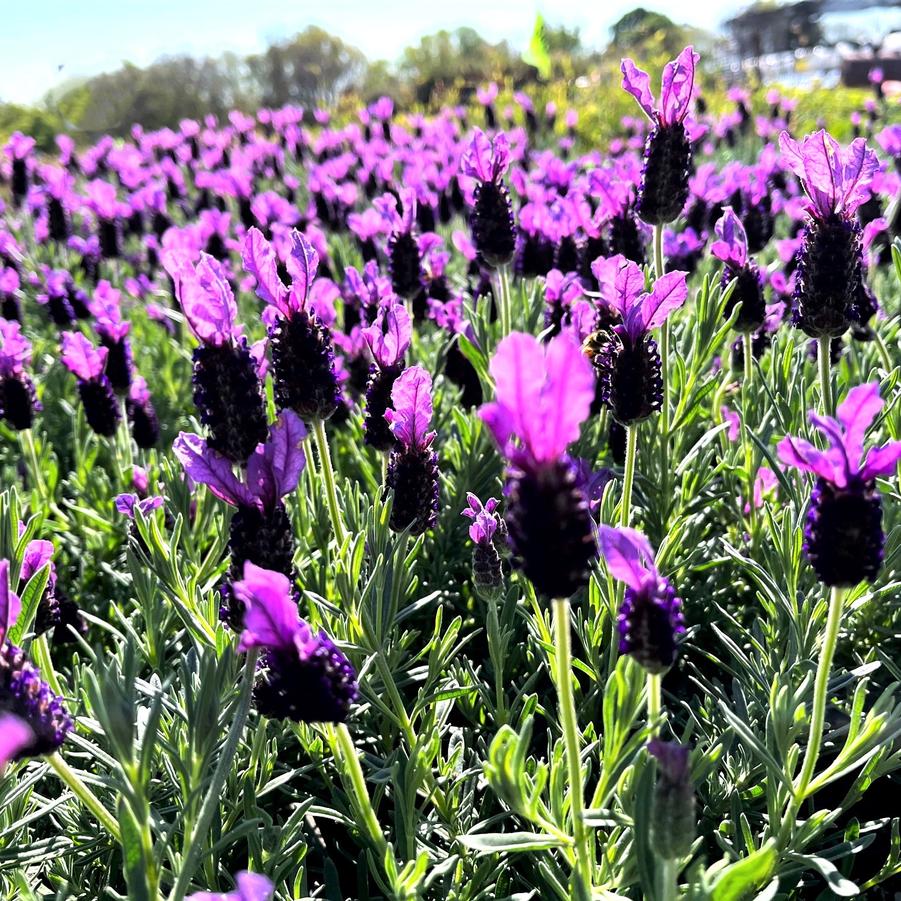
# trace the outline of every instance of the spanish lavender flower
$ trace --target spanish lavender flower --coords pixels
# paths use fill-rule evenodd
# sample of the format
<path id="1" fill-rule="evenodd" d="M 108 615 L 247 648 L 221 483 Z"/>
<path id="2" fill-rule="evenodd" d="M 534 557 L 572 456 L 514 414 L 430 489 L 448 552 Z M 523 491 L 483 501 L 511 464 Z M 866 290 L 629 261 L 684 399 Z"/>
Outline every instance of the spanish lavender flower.
<path id="1" fill-rule="evenodd" d="M 697 821 L 695 811 L 695 793 L 692 781 L 688 747 L 675 742 L 664 742 L 655 738 L 648 745 L 649 752 L 657 761 L 658 776 L 653 795 L 651 815 L 651 833 L 655 852 L 664 859 L 676 860 L 689 854 L 697 832 Z"/>
<path id="2" fill-rule="evenodd" d="M 651 674 L 664 673 L 675 662 L 679 638 L 685 631 L 682 603 L 671 583 L 660 575 L 656 567 L 653 552 L 647 538 L 638 531 L 628 528 L 613 528 L 602 524 L 600 531 L 601 552 L 613 577 L 626 584 L 624 599 L 618 615 L 618 623 L 620 638 L 619 653 L 630 655 Z"/>
<path id="3" fill-rule="evenodd" d="M 333 342 L 329 328 L 309 304 L 310 292 L 319 262 L 319 256 L 307 239 L 296 230 L 291 232 L 291 245 L 286 264 L 293 281 L 289 290 L 278 275 L 276 253 L 257 228 L 250 228 L 244 243 L 242 257 L 245 269 L 256 278 L 256 294 L 275 309 L 277 320 L 270 330 L 276 402 L 280 409 L 290 409 L 306 420 L 326 420 L 334 414 L 340 403 L 340 389 L 336 375 Z"/>
<path id="4" fill-rule="evenodd" d="M 26 659 L 23 651 L 6 640 L 8 629 L 14 624 L 21 610 L 20 598 L 12 591 L 9 581 L 9 562 L 4 560 L 0 562 L 0 711 L 17 716 L 29 726 L 34 735 L 34 740 L 16 754 L 15 759 L 52 754 L 62 745 L 73 723 L 61 700 L 40 677 L 39 671 Z"/>
<path id="5" fill-rule="evenodd" d="M 597 554 L 594 526 L 585 494 L 572 461 L 566 456 L 567 447 L 579 437 L 581 423 L 588 417 L 595 390 L 594 376 L 575 339 L 565 332 L 543 346 L 534 336 L 515 332 L 501 341 L 489 367 L 496 386 L 496 400 L 482 407 L 480 413 L 508 462 L 505 518 L 516 563 L 540 593 L 550 598 L 566 598 L 587 583 L 590 564 Z"/>
<path id="6" fill-rule="evenodd" d="M 170 250 L 164 256 L 164 265 L 174 282 L 176 296 L 191 328 L 201 345 L 194 350 L 193 377 L 194 402 L 200 414 L 201 421 L 211 432 L 210 446 L 234 462 L 243 464 L 259 443 L 265 439 L 267 428 L 261 385 L 256 363 L 236 321 L 237 308 L 233 294 L 221 264 L 202 252 L 196 267 L 185 253 Z"/>
<path id="7" fill-rule="evenodd" d="M 711 246 L 711 254 L 724 263 L 722 286 L 724 290 L 734 278 L 735 285 L 725 312 L 729 316 L 737 303 L 741 303 L 741 309 L 734 326 L 739 332 L 754 332 L 763 325 L 766 317 L 766 308 L 759 269 L 748 253 L 748 244 L 744 227 L 731 207 L 727 207 L 715 227 L 717 239 Z"/>
<path id="8" fill-rule="evenodd" d="M 593 270 L 601 288 L 602 299 L 622 316 L 622 323 L 599 331 L 585 341 L 585 352 L 598 372 L 600 397 L 623 426 L 643 420 L 661 409 L 663 388 L 660 355 L 650 331 L 662 325 L 671 312 L 682 306 L 687 297 L 686 273 L 671 272 L 658 279 L 649 293 L 644 291 L 644 275 L 637 265 L 621 256 L 606 260 L 600 259 L 593 264 Z"/>
<path id="9" fill-rule="evenodd" d="M 10 137 L 4 149 L 12 164 L 11 191 L 14 208 L 18 209 L 24 201 L 28 193 L 29 185 L 29 173 L 28 160 L 36 144 L 34 138 L 26 136 L 16 130 Z"/>
<path id="10" fill-rule="evenodd" d="M 389 460 L 386 478 L 386 489 L 393 489 L 393 503 L 389 524 L 391 529 L 398 532 L 407 529 L 414 535 L 422 534 L 436 524 L 439 508 L 439 480 L 437 455 L 431 446 L 436 434 L 428 431 L 432 415 L 431 378 L 427 371 L 418 365 L 404 371 L 396 380 L 391 391 L 392 406 L 384 414 L 395 441 Z"/>
<path id="11" fill-rule="evenodd" d="M 143 449 L 150 449 L 158 445 L 160 433 L 159 422 L 146 381 L 142 376 L 136 374 L 132 380 L 126 404 L 126 413 L 131 426 L 132 436 L 138 448 Z"/>
<path id="12" fill-rule="evenodd" d="M 20 277 L 18 271 L 12 267 L 4 268 L 0 260 L 0 317 L 10 321 L 21 321 L 20 292 Z"/>
<path id="13" fill-rule="evenodd" d="M 802 438 L 787 436 L 778 445 L 779 458 L 784 463 L 817 476 L 811 499 L 804 534 L 804 547 L 807 557 L 819 580 L 827 586 L 853 586 L 862 581 L 874 582 L 883 562 L 885 538 L 882 528 L 882 507 L 875 477 L 890 475 L 901 456 L 901 441 L 889 442 L 862 455 L 865 432 L 883 406 L 878 383 L 869 383 L 853 388 L 837 410 L 837 420 L 810 412 L 809 419 L 825 436 L 831 446 L 824 453 Z"/>
<path id="14" fill-rule="evenodd" d="M 797 143 L 784 131 L 780 136 L 780 147 L 785 162 L 800 180 L 809 200 L 803 243 L 799 253 L 793 317 L 796 325 L 813 338 L 837 337 L 846 331 L 852 319 L 857 318 L 856 303 L 861 275 L 861 228 L 853 214 L 869 195 L 869 185 L 878 167 L 877 157 L 861 137 L 843 150 L 835 139 L 822 130 Z"/>
<path id="15" fill-rule="evenodd" d="M 310 626 L 299 618 L 289 579 L 283 574 L 261 568 L 248 561 L 244 566 L 242 579 L 234 584 L 234 594 L 243 607 L 242 630 L 238 646 L 239 652 L 261 647 L 263 651 L 254 690 L 254 698 L 258 711 L 265 716 L 301 722 L 345 722 L 351 706 L 359 696 L 354 668 L 325 632 L 314 633 Z"/>
<path id="16" fill-rule="evenodd" d="M 106 365 L 106 373 L 114 390 L 120 394 L 128 392 L 131 383 L 133 364 L 131 349 L 127 336 L 130 330 L 130 323 L 123 319 L 120 306 L 121 292 L 115 288 L 106 280 L 102 280 L 98 283 L 89 309 L 95 319 L 95 327 L 101 343 L 109 352 Z"/>
<path id="17" fill-rule="evenodd" d="M 506 551 L 507 533 L 506 523 L 496 512 L 499 502 L 496 498 L 490 498 L 483 504 L 477 496 L 467 492 L 468 505 L 461 513 L 473 521 L 469 528 L 469 535 L 474 544 L 472 559 L 472 569 L 473 583 L 477 594 L 485 600 L 496 600 L 502 596 L 504 591 L 504 583 L 502 561 L 502 551 Z"/>
<path id="18" fill-rule="evenodd" d="M 203 892 L 195 893 L 187 897 L 185 901 L 271 901 L 274 895 L 274 887 L 271 881 L 264 876 L 245 871 L 237 874 L 236 879 L 237 890 L 226 894 Z"/>
<path id="19" fill-rule="evenodd" d="M 654 125 L 646 140 L 643 165 L 636 209 L 640 219 L 652 225 L 661 225 L 674 221 L 679 215 L 688 197 L 691 168 L 691 146 L 683 123 L 688 113 L 695 84 L 695 68 L 700 58 L 690 45 L 684 49 L 675 60 L 666 64 L 663 73 L 659 109 L 655 109 L 648 74 L 637 68 L 631 59 L 622 60 L 623 88 L 634 97 Z"/>
<path id="20" fill-rule="evenodd" d="M 423 276 L 416 227 L 416 193 L 411 187 L 401 190 L 400 199 L 389 193 L 377 199 L 374 204 L 391 228 L 387 246 L 392 287 L 396 294 L 405 299 L 412 300 L 422 289 Z"/>
<path id="21" fill-rule="evenodd" d="M 22 756 L 22 752 L 35 742 L 35 734 L 31 727 L 22 719 L 14 714 L 5 713 L 0 715 L 0 774 L 6 767 L 7 763 Z"/>
<path id="22" fill-rule="evenodd" d="M 22 335 L 19 323 L 0 319 L 0 413 L 9 425 L 18 431 L 31 428 L 37 406 L 34 384 L 24 369 L 31 364 L 32 344 Z"/>
<path id="23" fill-rule="evenodd" d="M 89 182 L 86 187 L 88 204 L 97 217 L 99 245 L 101 257 L 108 260 L 117 258 L 121 256 L 121 224 L 120 217 L 121 207 L 117 200 L 115 187 L 112 183 L 98 179 Z"/>
<path id="24" fill-rule="evenodd" d="M 405 305 L 393 295 L 383 301 L 374 324 L 362 331 L 374 360 L 370 368 L 366 391 L 366 408 L 364 418 L 364 441 L 381 452 L 391 450 L 395 444 L 395 439 L 384 416 L 390 404 L 392 389 L 403 368 L 403 359 L 412 338 L 412 324 Z"/>
<path id="25" fill-rule="evenodd" d="M 210 447 L 197 435 L 182 432 L 173 444 L 173 452 L 193 481 L 206 485 L 220 499 L 237 508 L 229 527 L 229 548 L 231 555 L 229 580 L 239 579 L 246 561 L 281 573 L 293 580 L 296 576 L 294 565 L 295 544 L 292 525 L 282 498 L 295 489 L 306 461 L 302 446 L 306 433 L 303 423 L 293 411 L 284 410 L 271 428 L 267 442 L 259 445 L 249 459 L 243 481 L 234 475 L 230 461 Z M 240 625 L 240 610 L 236 605 L 228 583 L 221 586 L 222 604 L 220 611 L 221 619 L 236 630 Z"/>
<path id="26" fill-rule="evenodd" d="M 62 363 L 76 376 L 78 390 L 88 424 L 96 434 L 106 437 L 112 437 L 115 433 L 120 417 L 119 407 L 110 382 L 105 372 L 109 351 L 106 347 L 97 348 L 81 333 L 65 332 L 62 337 Z"/>
<path id="27" fill-rule="evenodd" d="M 474 193 L 474 204 L 470 217 L 473 240 L 481 259 L 491 268 L 501 268 L 512 261 L 516 248 L 515 224 L 510 196 L 502 179 L 510 164 L 510 149 L 505 135 L 499 134 L 492 140 L 476 127 L 471 141 L 463 155 L 461 164 L 463 173 L 477 181 Z"/>

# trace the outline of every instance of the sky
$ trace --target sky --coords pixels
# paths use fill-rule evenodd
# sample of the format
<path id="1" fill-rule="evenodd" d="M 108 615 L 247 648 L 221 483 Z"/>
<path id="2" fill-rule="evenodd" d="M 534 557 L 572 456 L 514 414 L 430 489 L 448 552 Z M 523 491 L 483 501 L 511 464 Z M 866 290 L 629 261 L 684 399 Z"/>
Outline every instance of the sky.
<path id="1" fill-rule="evenodd" d="M 519 48 L 527 44 L 538 10 L 550 24 L 579 27 L 586 45 L 604 46 L 612 23 L 636 5 L 664 12 L 677 21 L 714 30 L 742 5 L 739 0 L 664 0 L 656 3 L 637 0 L 559 0 L 531 3 L 520 0 L 379 0 L 328 0 L 314 3 L 309 0 L 152 0 L 0 0 L 0 101 L 33 102 L 67 79 L 116 69 L 124 60 L 143 66 L 166 54 L 216 55 L 228 51 L 249 55 L 273 41 L 317 24 L 361 49 L 371 59 L 396 60 L 403 48 L 440 29 L 470 25 L 491 41 L 506 39 Z"/>

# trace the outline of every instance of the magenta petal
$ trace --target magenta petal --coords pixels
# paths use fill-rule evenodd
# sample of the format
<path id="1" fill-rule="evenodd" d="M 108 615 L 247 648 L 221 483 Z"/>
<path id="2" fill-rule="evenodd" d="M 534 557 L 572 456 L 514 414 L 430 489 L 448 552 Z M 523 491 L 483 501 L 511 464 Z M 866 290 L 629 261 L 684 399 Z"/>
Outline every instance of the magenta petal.
<path id="1" fill-rule="evenodd" d="M 650 79 L 648 74 L 636 66 L 632 59 L 626 58 L 621 61 L 622 87 L 637 100 L 642 109 L 649 118 L 654 118 L 654 99 L 650 89 Z"/>
<path id="2" fill-rule="evenodd" d="M 301 310 L 305 308 L 306 302 L 319 265 L 319 258 L 318 254 L 306 237 L 295 229 L 291 231 L 291 247 L 286 262 L 287 268 L 293 280 L 291 295 L 291 304 L 294 309 Z"/>
<path id="3" fill-rule="evenodd" d="M 271 901 L 274 894 L 274 887 L 271 881 L 263 875 L 247 872 L 240 872 L 236 879 L 240 901 Z"/>
<path id="4" fill-rule="evenodd" d="M 252 648 L 288 648 L 293 645 L 295 636 L 301 627 L 296 604 L 292 596 L 291 583 L 287 576 L 277 572 L 261 568 L 248 561 L 244 565 L 243 579 L 232 583 L 235 596 L 245 604 L 243 627 L 238 646 L 238 651 L 246 651 Z"/>
<path id="5" fill-rule="evenodd" d="M 515 433 L 529 449 L 533 444 L 533 430 L 536 434 L 541 425 L 538 414 L 541 393 L 545 377 L 544 350 L 536 337 L 515 331 L 500 342 L 489 364 L 489 371 L 495 382 L 497 406 L 502 407 L 505 413 L 500 413 L 491 405 L 482 408 L 483 418 L 495 434 L 496 439 L 503 446 L 506 442 L 499 437 L 508 429 L 507 438 L 511 432 Z"/>
<path id="6" fill-rule="evenodd" d="M 502 452 L 508 457 L 512 440 L 516 424 L 511 411 L 498 403 L 494 402 L 485 404 L 479 409 L 478 414 L 491 433 Z"/>
<path id="7" fill-rule="evenodd" d="M 52 541 L 36 539 L 29 542 L 25 550 L 19 574 L 20 583 L 25 583 L 40 569 L 51 562 L 55 550 Z"/>
<path id="8" fill-rule="evenodd" d="M 777 452 L 780 462 L 803 471 L 809 472 L 834 482 L 836 473 L 833 464 L 828 456 L 803 439 L 786 436 L 777 446 Z"/>
<path id="9" fill-rule="evenodd" d="M 270 243 L 265 238 L 260 230 L 252 226 L 248 231 L 242 246 L 242 259 L 244 270 L 256 279 L 256 295 L 265 302 L 274 306 L 285 315 L 289 312 L 286 305 L 287 289 L 278 275 L 276 254 Z"/>
<path id="10" fill-rule="evenodd" d="M 678 271 L 674 271 L 665 274 L 655 282 L 653 289 L 645 298 L 642 303 L 642 314 L 645 329 L 649 330 L 661 326 L 667 318 L 669 314 L 683 305 L 687 299 L 688 291 L 686 279 L 687 273 Z"/>
<path id="11" fill-rule="evenodd" d="M 860 475 L 865 480 L 869 480 L 879 476 L 886 476 L 892 473 L 901 457 L 901 441 L 894 441 L 877 448 L 871 448 L 866 457 Z"/>
<path id="12" fill-rule="evenodd" d="M 431 376 L 422 366 L 414 366 L 405 370 L 394 383 L 391 394 L 393 409 L 386 410 L 385 417 L 393 434 L 407 448 L 424 447 L 429 444 L 433 435 L 428 432 L 432 417 Z"/>
<path id="13" fill-rule="evenodd" d="M 644 585 L 649 574 L 656 575 L 653 552 L 645 536 L 636 530 L 628 528 L 615 528 L 605 525 L 600 525 L 599 532 L 601 552 L 613 577 L 639 592 Z"/>
<path id="14" fill-rule="evenodd" d="M 361 331 L 374 358 L 380 367 L 385 368 L 397 365 L 403 358 L 409 346 L 412 336 L 412 322 L 405 304 L 393 296 L 381 304 L 375 323 Z"/>
<path id="15" fill-rule="evenodd" d="M 545 363 L 547 378 L 542 395 L 540 408 L 532 414 L 541 419 L 536 434 L 540 436 L 538 445 L 531 448 L 535 459 L 539 461 L 551 461 L 559 458 L 565 453 L 568 446 L 579 438 L 581 425 L 589 415 L 596 388 L 593 367 L 581 350 L 577 341 L 568 333 L 563 333 L 551 341 L 547 347 Z"/>
<path id="16" fill-rule="evenodd" d="M 204 440 L 197 434 L 181 432 L 173 443 L 173 452 L 189 476 L 197 483 L 205 484 L 214 495 L 234 506 L 253 503 L 245 488 L 233 473 L 231 463 L 225 457 L 209 448 Z"/>
<path id="17" fill-rule="evenodd" d="M 687 115 L 695 85 L 695 69 L 700 57 L 691 46 L 687 46 L 676 59 L 665 66 L 663 74 L 659 117 L 662 124 L 669 125 L 682 122 Z"/>
<path id="18" fill-rule="evenodd" d="M 864 438 L 867 430 L 884 405 L 880 395 L 880 388 L 877 381 L 857 386 L 849 391 L 845 399 L 837 408 L 837 417 L 845 431 L 845 444 L 849 456 L 855 465 L 859 462 L 863 451 Z"/>
<path id="19" fill-rule="evenodd" d="M 637 264 L 621 255 L 617 255 L 605 260 L 596 260 L 592 265 L 592 271 L 599 282 L 601 297 L 604 302 L 625 317 L 645 288 L 645 280 L 643 272 Z"/>
<path id="20" fill-rule="evenodd" d="M 854 210 L 867 200 L 871 193 L 870 184 L 879 167 L 879 162 L 875 152 L 867 148 L 865 139 L 861 137 L 854 140 L 842 156 L 841 193 L 841 207 L 849 211 Z"/>
<path id="21" fill-rule="evenodd" d="M 461 167 L 464 175 L 486 182 L 492 181 L 492 146 L 490 140 L 481 129 L 475 127 L 471 140 L 463 154 L 461 162 Z"/>
<path id="22" fill-rule="evenodd" d="M 21 601 L 17 594 L 12 591 L 9 580 L 9 560 L 1 560 L 0 565 L 0 646 L 5 641 L 9 630 L 15 623 L 21 611 Z"/>
<path id="23" fill-rule="evenodd" d="M 35 739 L 35 735 L 31 727 L 22 719 L 12 713 L 5 713 L 0 716 L 0 770 L 21 751 L 31 745 Z"/>
<path id="24" fill-rule="evenodd" d="M 80 379 L 88 381 L 98 378 L 104 371 L 109 350 L 105 347 L 99 348 L 95 347 L 86 336 L 79 332 L 65 332 L 62 337 L 62 362 L 70 371 Z"/>
<path id="25" fill-rule="evenodd" d="M 498 182 L 508 170 L 510 163 L 511 155 L 511 151 L 507 137 L 504 133 L 500 133 L 495 136 L 493 144 L 493 158 L 491 170 L 493 181 Z"/>
<path id="26" fill-rule="evenodd" d="M 716 224 L 715 230 L 718 240 L 712 243 L 710 250 L 713 256 L 722 261 L 734 269 L 742 269 L 748 261 L 748 248 L 746 232 L 743 225 L 730 205 L 726 208 L 723 214 Z"/>
<path id="27" fill-rule="evenodd" d="M 269 438 L 263 448 L 263 456 L 271 473 L 277 498 L 283 497 L 295 489 L 305 464 L 303 444 L 307 431 L 301 419 L 292 410 L 283 410 L 270 430 Z"/>

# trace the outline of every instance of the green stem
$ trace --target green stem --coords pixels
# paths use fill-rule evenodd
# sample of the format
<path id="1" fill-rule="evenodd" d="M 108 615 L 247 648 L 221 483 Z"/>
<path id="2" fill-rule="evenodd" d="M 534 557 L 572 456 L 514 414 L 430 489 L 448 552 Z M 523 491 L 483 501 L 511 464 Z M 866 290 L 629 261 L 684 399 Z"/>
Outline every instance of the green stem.
<path id="1" fill-rule="evenodd" d="M 243 682 L 234 717 L 215 771 L 206 793 L 197 819 L 186 842 L 186 849 L 178 879 L 169 897 L 169 901 L 183 901 L 198 865 L 198 861 L 213 818 L 218 808 L 221 794 L 232 765 L 250 709 L 258 651 L 253 649 L 248 652 L 245 660 Z"/>
<path id="2" fill-rule="evenodd" d="M 753 378 L 753 337 L 751 332 L 745 332 L 743 336 L 743 350 L 744 376 L 741 388 L 741 422 L 747 480 L 746 502 L 748 506 L 752 539 L 756 532 L 756 510 L 754 502 L 755 474 L 754 469 L 753 450 L 748 419 L 749 408 L 748 397 Z"/>
<path id="3" fill-rule="evenodd" d="M 497 271 L 497 275 L 498 295 L 497 299 L 498 307 L 498 316 L 501 332 L 501 339 L 512 331 L 512 309 L 508 267 L 502 265 Z"/>
<path id="4" fill-rule="evenodd" d="M 336 483 L 324 421 L 318 418 L 313 421 L 314 436 L 319 453 L 321 473 L 326 489 L 326 496 L 333 528 L 339 546 L 343 545 L 347 533 L 339 507 L 336 488 Z"/>
<path id="5" fill-rule="evenodd" d="M 826 630 L 818 662 L 814 686 L 814 694 L 808 740 L 801 771 L 797 784 L 793 787 L 793 795 L 783 820 L 780 842 L 783 846 L 790 834 L 814 774 L 824 731 L 828 684 L 833 659 L 839 635 L 845 592 L 844 588 L 833 586 L 831 590 Z"/>
<path id="6" fill-rule="evenodd" d="M 77 774 L 65 761 L 57 751 L 46 758 L 48 763 L 60 779 L 91 812 L 97 820 L 117 842 L 121 844 L 121 835 L 118 824 L 114 818 Z"/>
<path id="7" fill-rule="evenodd" d="M 630 522 L 631 504 L 638 449 L 638 424 L 626 425 L 627 441 L 623 486 L 619 516 L 619 525 L 626 528 Z"/>
<path id="8" fill-rule="evenodd" d="M 668 858 L 660 858 L 660 889 L 658 897 L 661 901 L 674 901 L 678 896 L 678 875 L 676 861 Z"/>
<path id="9" fill-rule="evenodd" d="M 500 629 L 496 598 L 493 596 L 488 599 L 488 612 L 487 633 L 490 657 L 494 673 L 496 714 L 499 726 L 507 723 L 507 717 L 505 693 L 503 649 L 500 637 Z"/>
<path id="10" fill-rule="evenodd" d="M 670 426 L 670 415 L 669 400 L 670 396 L 669 373 L 670 339 L 670 326 L 668 320 L 663 323 L 661 330 L 661 342 L 660 346 L 661 360 L 661 373 L 663 385 L 663 398 L 661 414 L 662 431 L 664 446 L 668 445 Z M 665 273 L 665 261 L 663 251 L 663 225 L 655 225 L 653 239 L 654 253 L 654 267 L 655 279 L 660 279 Z"/>
<path id="11" fill-rule="evenodd" d="M 555 666 L 560 718 L 563 730 L 564 746 L 567 761 L 570 801 L 576 857 L 575 877 L 580 889 L 577 898 L 591 898 L 592 880 L 590 848 L 590 834 L 584 823 L 584 804 L 581 762 L 580 741 L 572 683 L 570 604 L 569 599 L 557 599 L 553 600 L 553 615 L 555 639 Z"/>
<path id="12" fill-rule="evenodd" d="M 661 685 L 662 679 L 661 674 L 647 673 L 646 681 L 647 695 L 647 718 L 649 724 L 657 722 L 660 718 L 662 714 L 662 689 Z"/>
<path id="13" fill-rule="evenodd" d="M 31 647 L 31 654 L 42 676 L 56 695 L 61 696 L 65 694 L 61 686 L 53 665 L 45 633 L 35 637 Z"/>
<path id="14" fill-rule="evenodd" d="M 831 375 L 831 340 L 828 336 L 818 338 L 817 358 L 822 402 L 824 415 L 831 416 L 833 412 L 833 405 Z"/>
<path id="15" fill-rule="evenodd" d="M 346 725 L 342 723 L 330 728 L 334 746 L 334 752 L 342 773 L 352 793 L 354 801 L 369 839 L 375 848 L 379 861 L 383 863 L 389 846 L 372 804 L 360 762 L 360 755 L 355 746 Z"/>

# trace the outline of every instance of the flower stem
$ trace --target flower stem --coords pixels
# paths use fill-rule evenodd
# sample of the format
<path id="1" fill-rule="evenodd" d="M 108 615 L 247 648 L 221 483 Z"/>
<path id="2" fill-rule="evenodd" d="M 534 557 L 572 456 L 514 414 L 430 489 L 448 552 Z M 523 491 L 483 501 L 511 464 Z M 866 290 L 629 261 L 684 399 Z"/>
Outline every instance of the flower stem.
<path id="1" fill-rule="evenodd" d="M 341 514 L 338 502 L 335 476 L 332 464 L 328 440 L 323 420 L 317 418 L 313 422 L 313 427 L 316 444 L 319 452 L 321 474 L 325 483 L 327 502 L 334 532 L 339 546 L 343 545 L 347 534 Z"/>
<path id="2" fill-rule="evenodd" d="M 570 601 L 565 598 L 553 600 L 553 615 L 555 639 L 555 666 L 560 718 L 563 730 L 564 746 L 567 761 L 570 801 L 576 857 L 575 877 L 580 889 L 576 897 L 591 898 L 592 880 L 590 849 L 590 835 L 584 823 L 583 808 L 584 804 L 579 734 L 572 684 Z"/>
<path id="3" fill-rule="evenodd" d="M 665 446 L 669 445 L 670 417 L 669 399 L 670 395 L 669 374 L 670 334 L 670 325 L 668 319 L 661 326 L 661 342 L 660 346 L 661 360 L 661 373 L 663 385 L 663 398 L 661 414 L 662 433 Z M 654 267 L 655 279 L 660 279 L 665 273 L 665 261 L 663 251 L 663 225 L 655 225 L 653 235 L 654 257 Z"/>
<path id="4" fill-rule="evenodd" d="M 662 712 L 662 678 L 660 674 L 649 673 L 646 678 L 647 700 L 647 718 L 649 724 L 653 723 L 660 719 Z"/>
<path id="5" fill-rule="evenodd" d="M 360 756 L 346 725 L 342 723 L 329 728 L 334 746 L 333 750 L 342 773 L 352 793 L 354 803 L 357 808 L 369 840 L 375 848 L 379 861 L 384 861 L 388 847 L 388 843 L 373 807 L 360 762 Z"/>
<path id="6" fill-rule="evenodd" d="M 753 378 L 753 334 L 749 331 L 743 334 L 743 352 L 744 376 L 741 387 L 741 399 L 742 409 L 741 414 L 742 436 L 744 447 L 745 465 L 747 477 L 747 488 L 746 499 L 752 538 L 756 531 L 756 510 L 754 499 L 755 476 L 753 457 L 753 450 L 748 419 L 749 404 L 748 397 Z"/>
<path id="7" fill-rule="evenodd" d="M 824 730 L 828 683 L 840 629 L 845 591 L 842 587 L 833 586 L 831 590 L 826 630 L 819 658 L 814 685 L 814 694 L 808 740 L 801 771 L 797 784 L 793 787 L 793 795 L 783 821 L 780 844 L 784 844 L 790 833 L 813 776 L 819 755 Z"/>
<path id="8" fill-rule="evenodd" d="M 512 320 L 511 297 L 508 266 L 501 266 L 497 271 L 497 277 L 498 295 L 497 299 L 498 311 L 498 316 L 501 332 L 501 339 L 512 331 Z"/>
<path id="9" fill-rule="evenodd" d="M 631 503 L 638 450 L 638 424 L 626 425 L 627 440 L 624 475 L 621 503 L 619 514 L 619 525 L 624 528 L 630 524 Z"/>
<path id="10" fill-rule="evenodd" d="M 833 405 L 831 375 L 831 338 L 821 336 L 818 340 L 817 358 L 821 391 L 821 397 L 824 415 L 831 416 L 833 412 Z"/>
<path id="11" fill-rule="evenodd" d="M 198 865 L 198 861 L 213 818 L 218 808 L 220 797 L 236 753 L 250 709 L 258 651 L 254 648 L 248 652 L 245 660 L 243 681 L 235 714 L 215 771 L 202 803 L 199 814 L 190 835 L 187 839 L 182 866 L 176 883 L 169 897 L 169 901 L 183 901 Z"/>
<path id="12" fill-rule="evenodd" d="M 676 861 L 668 858 L 660 858 L 660 890 L 658 894 L 659 901 L 674 901 L 678 896 L 678 875 L 676 867 Z"/>
<path id="13" fill-rule="evenodd" d="M 97 820 L 117 842 L 121 844 L 121 835 L 118 824 L 114 818 L 72 768 L 65 761 L 59 753 L 55 752 L 46 758 L 50 766 L 60 779 L 91 812 Z"/>

